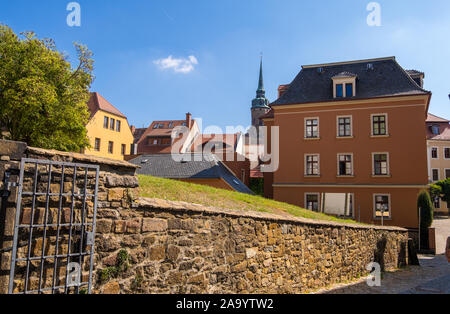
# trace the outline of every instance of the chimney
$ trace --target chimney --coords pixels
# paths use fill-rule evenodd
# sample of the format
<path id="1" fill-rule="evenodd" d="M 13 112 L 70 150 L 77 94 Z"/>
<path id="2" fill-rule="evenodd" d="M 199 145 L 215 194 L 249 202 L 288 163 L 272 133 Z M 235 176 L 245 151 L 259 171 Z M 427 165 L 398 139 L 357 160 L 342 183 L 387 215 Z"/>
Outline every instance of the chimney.
<path id="1" fill-rule="evenodd" d="M 131 128 L 131 131 L 134 136 L 135 130 L 136 132 L 136 127 L 133 125 L 129 128 Z"/>
<path id="2" fill-rule="evenodd" d="M 192 117 L 191 113 L 187 113 L 186 116 L 186 127 L 190 129 L 192 125 Z"/>
<path id="3" fill-rule="evenodd" d="M 282 97 L 283 94 L 289 89 L 290 85 L 280 85 L 278 89 L 278 98 Z"/>

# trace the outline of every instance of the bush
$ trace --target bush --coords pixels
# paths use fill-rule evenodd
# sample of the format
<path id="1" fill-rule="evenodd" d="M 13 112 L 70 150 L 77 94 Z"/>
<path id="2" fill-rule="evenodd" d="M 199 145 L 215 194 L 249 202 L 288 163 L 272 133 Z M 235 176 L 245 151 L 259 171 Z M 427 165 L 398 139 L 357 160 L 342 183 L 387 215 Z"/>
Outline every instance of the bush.
<path id="1" fill-rule="evenodd" d="M 420 213 L 420 227 L 419 225 L 421 236 L 421 248 L 428 248 L 428 242 L 429 244 L 428 235 L 428 228 L 432 226 L 433 220 L 433 214 L 434 210 L 430 195 L 427 191 L 423 191 L 419 194 L 417 203 L 418 207 L 418 213 Z"/>

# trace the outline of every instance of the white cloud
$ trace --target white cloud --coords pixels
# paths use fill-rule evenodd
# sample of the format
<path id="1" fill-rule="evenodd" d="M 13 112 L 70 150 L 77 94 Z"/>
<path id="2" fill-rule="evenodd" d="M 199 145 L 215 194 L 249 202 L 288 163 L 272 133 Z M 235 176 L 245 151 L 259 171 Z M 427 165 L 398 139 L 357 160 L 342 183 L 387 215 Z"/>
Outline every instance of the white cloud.
<path id="1" fill-rule="evenodd" d="M 187 58 L 174 58 L 171 54 L 169 57 L 161 59 L 155 60 L 153 63 L 158 66 L 161 70 L 172 70 L 176 73 L 181 73 L 186 74 L 191 72 L 195 69 L 195 65 L 198 65 L 198 61 L 196 57 L 191 55 Z"/>

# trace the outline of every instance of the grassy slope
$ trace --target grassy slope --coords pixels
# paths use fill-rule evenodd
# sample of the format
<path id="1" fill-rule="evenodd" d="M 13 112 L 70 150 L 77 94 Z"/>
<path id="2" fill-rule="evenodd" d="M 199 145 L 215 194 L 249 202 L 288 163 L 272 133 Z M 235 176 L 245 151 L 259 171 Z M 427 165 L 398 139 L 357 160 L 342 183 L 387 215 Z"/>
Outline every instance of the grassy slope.
<path id="1" fill-rule="evenodd" d="M 330 221 L 349 222 L 355 223 L 350 220 L 344 220 L 323 214 L 314 212 L 295 206 L 289 204 L 266 199 L 258 196 L 253 196 L 206 186 L 159 178 L 139 175 L 140 189 L 140 196 L 174 201 L 181 201 L 226 209 L 243 210 L 250 210 L 278 214 L 289 214 L 298 217 Z"/>

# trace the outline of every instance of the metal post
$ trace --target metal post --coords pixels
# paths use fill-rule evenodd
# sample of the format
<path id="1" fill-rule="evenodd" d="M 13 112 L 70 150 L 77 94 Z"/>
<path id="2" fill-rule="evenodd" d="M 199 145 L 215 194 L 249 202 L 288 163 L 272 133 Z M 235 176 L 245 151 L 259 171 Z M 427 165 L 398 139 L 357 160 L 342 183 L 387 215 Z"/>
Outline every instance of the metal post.
<path id="1" fill-rule="evenodd" d="M 421 207 L 419 207 L 419 226 L 418 231 L 419 229 L 418 233 L 419 237 L 418 242 L 419 251 L 421 248 Z"/>

